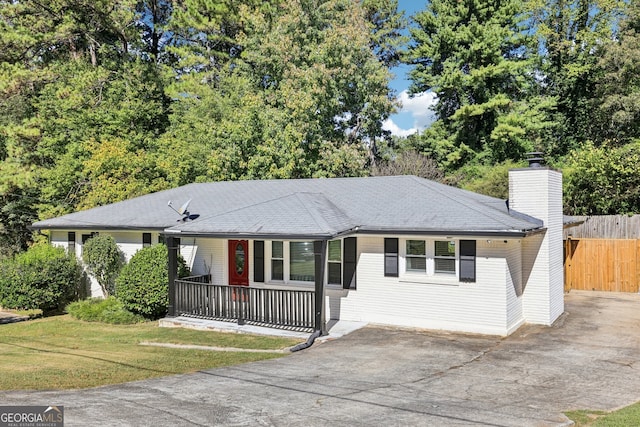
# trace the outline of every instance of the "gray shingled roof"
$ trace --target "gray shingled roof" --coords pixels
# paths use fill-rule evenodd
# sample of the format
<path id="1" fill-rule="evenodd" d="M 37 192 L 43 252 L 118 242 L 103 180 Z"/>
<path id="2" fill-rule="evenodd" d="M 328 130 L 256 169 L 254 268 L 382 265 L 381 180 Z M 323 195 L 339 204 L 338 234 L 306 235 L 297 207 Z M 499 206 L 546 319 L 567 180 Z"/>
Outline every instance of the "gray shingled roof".
<path id="1" fill-rule="evenodd" d="M 355 231 L 375 233 L 423 233 L 467 235 L 519 235 L 542 228 L 542 221 L 508 209 L 504 200 L 481 195 L 413 176 L 387 177 L 245 181 L 197 183 L 35 223 L 33 227 L 39 229 L 114 229 L 165 230 L 189 235 L 248 236 L 330 237 Z M 171 200 L 175 207 L 190 199 L 189 212 L 200 217 L 184 222 L 166 204 Z"/>

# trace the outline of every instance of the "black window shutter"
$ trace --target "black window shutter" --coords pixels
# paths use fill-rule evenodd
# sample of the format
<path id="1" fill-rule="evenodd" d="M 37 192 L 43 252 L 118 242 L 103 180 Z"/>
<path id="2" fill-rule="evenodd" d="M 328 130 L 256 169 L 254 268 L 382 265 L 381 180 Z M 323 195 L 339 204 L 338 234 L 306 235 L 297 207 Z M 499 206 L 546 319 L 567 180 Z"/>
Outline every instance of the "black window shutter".
<path id="1" fill-rule="evenodd" d="M 343 289 L 356 289 L 356 277 L 357 255 L 357 241 L 356 237 L 349 237 L 343 239 Z"/>
<path id="2" fill-rule="evenodd" d="M 384 275 L 387 277 L 398 277 L 398 248 L 399 244 L 398 242 L 398 238 L 384 238 Z"/>
<path id="3" fill-rule="evenodd" d="M 476 282 L 476 240 L 461 240 L 460 243 L 459 280 L 462 282 Z"/>
<path id="4" fill-rule="evenodd" d="M 254 282 L 264 282 L 264 241 L 254 240 Z"/>

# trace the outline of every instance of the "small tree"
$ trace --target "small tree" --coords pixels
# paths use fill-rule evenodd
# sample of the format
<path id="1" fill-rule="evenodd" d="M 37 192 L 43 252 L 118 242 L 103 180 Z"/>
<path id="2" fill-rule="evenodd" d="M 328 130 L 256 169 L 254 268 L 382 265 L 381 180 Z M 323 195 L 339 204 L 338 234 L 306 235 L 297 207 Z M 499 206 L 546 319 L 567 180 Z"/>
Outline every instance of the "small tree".
<path id="1" fill-rule="evenodd" d="M 116 280 L 116 292 L 118 297 L 123 303 L 127 310 L 153 319 L 161 317 L 166 314 L 168 306 L 168 250 L 164 244 L 157 244 L 138 251 L 124 267 Z M 183 259 L 179 256 L 178 274 L 180 277 L 190 274 Z"/>
<path id="2" fill-rule="evenodd" d="M 374 165 L 371 172 L 372 176 L 412 175 L 440 182 L 444 179 L 444 173 L 439 168 L 436 162 L 430 157 L 413 150 L 408 150 L 399 153 L 395 158 L 386 162 Z"/>
<path id="3" fill-rule="evenodd" d="M 124 264 L 124 254 L 118 247 L 113 237 L 106 235 L 98 235 L 87 240 L 83 249 L 83 260 L 89 270 L 97 280 L 105 297 L 113 294 L 115 290 L 115 281 Z"/>

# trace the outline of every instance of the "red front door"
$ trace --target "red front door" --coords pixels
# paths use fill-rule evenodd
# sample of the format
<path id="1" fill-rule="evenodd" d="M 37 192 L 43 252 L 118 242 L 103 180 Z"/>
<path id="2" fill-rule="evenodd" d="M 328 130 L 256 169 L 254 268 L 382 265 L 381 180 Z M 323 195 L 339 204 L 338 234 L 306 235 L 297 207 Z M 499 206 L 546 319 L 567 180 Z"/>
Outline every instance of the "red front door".
<path id="1" fill-rule="evenodd" d="M 228 245 L 229 271 L 229 285 L 236 285 L 249 286 L 249 263 L 248 240 L 229 240 Z"/>

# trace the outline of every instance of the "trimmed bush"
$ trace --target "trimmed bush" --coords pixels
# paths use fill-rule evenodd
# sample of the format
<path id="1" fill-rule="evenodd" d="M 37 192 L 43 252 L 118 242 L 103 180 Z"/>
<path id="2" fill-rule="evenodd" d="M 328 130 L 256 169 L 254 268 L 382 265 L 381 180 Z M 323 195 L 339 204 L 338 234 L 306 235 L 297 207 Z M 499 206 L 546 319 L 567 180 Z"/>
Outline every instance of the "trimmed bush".
<path id="1" fill-rule="evenodd" d="M 116 280 L 116 294 L 123 303 L 125 308 L 130 311 L 150 319 L 156 319 L 165 315 L 168 307 L 168 250 L 164 244 L 157 244 L 138 251 L 124 267 Z M 179 257 L 179 276 L 188 275 L 188 270 L 183 259 Z"/>
<path id="2" fill-rule="evenodd" d="M 98 235 L 87 240 L 84 245 L 82 259 L 91 273 L 96 279 L 101 287 L 104 296 L 107 297 L 114 294 L 115 288 L 115 280 L 123 266 L 125 262 L 124 254 L 118 247 L 114 238 L 108 235 Z"/>
<path id="3" fill-rule="evenodd" d="M 113 296 L 105 299 L 99 298 L 95 298 L 74 302 L 70 304 L 66 307 L 66 311 L 73 317 L 79 320 L 94 322 L 101 322 L 111 324 L 133 324 L 143 322 L 146 320 L 143 316 L 132 313 L 124 308 L 124 304 Z"/>
<path id="4" fill-rule="evenodd" d="M 60 310 L 70 302 L 74 300 L 81 286 L 81 268 L 74 256 L 69 256 L 62 248 L 50 246 L 44 242 L 33 246 L 27 251 L 5 260 L 0 263 L 0 305 L 5 308 L 22 310 L 39 309 L 45 313 Z"/>

